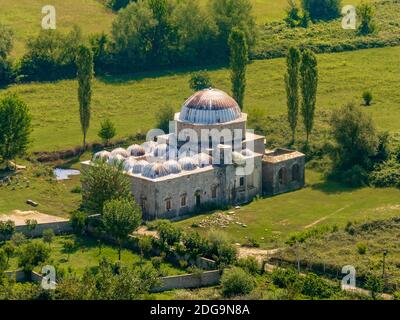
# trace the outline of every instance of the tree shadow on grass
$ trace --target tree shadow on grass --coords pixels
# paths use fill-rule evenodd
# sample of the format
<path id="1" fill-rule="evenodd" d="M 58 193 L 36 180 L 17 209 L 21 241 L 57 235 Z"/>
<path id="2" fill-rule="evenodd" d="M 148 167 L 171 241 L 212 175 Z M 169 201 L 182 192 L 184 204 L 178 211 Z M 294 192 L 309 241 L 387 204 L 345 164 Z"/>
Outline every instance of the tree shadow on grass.
<path id="1" fill-rule="evenodd" d="M 329 180 L 325 180 L 325 181 L 311 185 L 311 189 L 314 190 L 323 192 L 327 194 L 338 194 L 352 192 L 362 189 L 362 187 L 352 187 L 336 181 Z"/>

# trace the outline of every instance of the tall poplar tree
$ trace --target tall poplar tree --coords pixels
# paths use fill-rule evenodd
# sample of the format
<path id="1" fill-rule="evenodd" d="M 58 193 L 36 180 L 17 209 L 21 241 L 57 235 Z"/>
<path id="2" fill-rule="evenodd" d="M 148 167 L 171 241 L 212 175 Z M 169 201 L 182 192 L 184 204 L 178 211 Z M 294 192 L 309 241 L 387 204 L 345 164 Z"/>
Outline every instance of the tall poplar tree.
<path id="1" fill-rule="evenodd" d="M 315 54 L 310 50 L 305 50 L 302 55 L 300 70 L 301 80 L 300 82 L 302 98 L 301 113 L 302 113 L 304 126 L 306 133 L 306 138 L 307 146 L 309 141 L 309 137 L 313 129 L 316 101 L 318 82 L 318 77 L 317 60 Z"/>
<path id="2" fill-rule="evenodd" d="M 80 115 L 80 120 L 83 136 L 83 148 L 86 149 L 86 143 L 87 133 L 90 125 L 91 109 L 91 104 L 92 88 L 91 83 L 93 76 L 93 55 L 92 51 L 88 48 L 82 45 L 78 48 L 76 61 L 77 65 L 78 89 L 79 111 Z"/>
<path id="3" fill-rule="evenodd" d="M 230 56 L 231 77 L 232 87 L 232 93 L 233 97 L 238 103 L 242 111 L 243 110 L 244 104 L 244 100 L 246 85 L 246 73 L 247 65 L 249 60 L 248 55 L 248 46 L 245 34 L 244 32 L 236 28 L 232 30 L 229 38 Z"/>
<path id="4" fill-rule="evenodd" d="M 292 133 L 292 144 L 295 140 L 295 134 L 298 120 L 299 98 L 299 75 L 300 57 L 300 52 L 296 47 L 291 47 L 288 52 L 287 59 L 287 72 L 285 76 L 285 80 L 287 99 L 287 110 L 288 120 Z"/>

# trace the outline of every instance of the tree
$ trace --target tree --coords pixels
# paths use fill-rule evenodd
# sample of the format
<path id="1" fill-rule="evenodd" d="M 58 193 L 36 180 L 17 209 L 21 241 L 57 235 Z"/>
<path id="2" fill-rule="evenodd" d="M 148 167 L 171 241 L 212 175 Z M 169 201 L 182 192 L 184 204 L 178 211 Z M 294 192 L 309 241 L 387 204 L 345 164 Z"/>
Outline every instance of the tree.
<path id="1" fill-rule="evenodd" d="M 288 120 L 292 133 L 292 144 L 295 140 L 295 135 L 297 124 L 298 119 L 299 99 L 299 74 L 300 56 L 301 58 L 300 52 L 297 48 L 291 47 L 288 52 L 287 59 L 287 72 L 285 76 L 285 80 L 287 100 L 288 116 Z"/>
<path id="2" fill-rule="evenodd" d="M 36 229 L 38 222 L 37 224 L 37 220 L 33 219 L 27 219 L 25 222 L 26 227 L 29 232 L 31 238 L 33 238 L 35 229 Z"/>
<path id="3" fill-rule="evenodd" d="M 140 238 L 138 244 L 140 250 L 141 256 L 141 264 L 142 266 L 142 261 L 144 257 L 144 256 L 149 254 L 152 248 L 152 238 L 148 236 L 143 236 L 145 237 Z"/>
<path id="4" fill-rule="evenodd" d="M 309 141 L 309 137 L 313 128 L 316 102 L 318 82 L 318 77 L 317 60 L 315 54 L 309 50 L 305 50 L 302 55 L 300 69 L 301 80 L 300 83 L 302 97 L 301 112 L 303 117 L 303 121 L 306 133 L 306 138 L 307 146 Z"/>
<path id="5" fill-rule="evenodd" d="M 48 229 L 44 230 L 42 236 L 43 236 L 43 240 L 46 244 L 47 242 L 50 248 L 52 242 L 53 242 L 55 235 L 54 230 L 52 229 Z"/>
<path id="6" fill-rule="evenodd" d="M 286 10 L 286 16 L 285 20 L 288 25 L 293 28 L 299 26 L 299 25 L 301 22 L 302 18 L 300 15 L 300 9 L 296 1 L 294 0 L 288 0 L 288 6 Z"/>
<path id="7" fill-rule="evenodd" d="M 180 241 L 181 237 L 181 230 L 174 226 L 170 221 L 166 221 L 159 225 L 158 230 L 159 235 L 161 242 L 166 243 L 171 246 Z"/>
<path id="8" fill-rule="evenodd" d="M 246 72 L 248 61 L 248 47 L 246 37 L 244 32 L 238 29 L 234 29 L 230 35 L 229 39 L 230 53 L 231 80 L 232 86 L 232 91 L 233 97 L 238 103 L 242 111 L 244 107 L 244 100 L 246 85 Z"/>
<path id="9" fill-rule="evenodd" d="M 20 250 L 18 265 L 24 269 L 24 270 L 29 272 L 33 270 L 37 266 L 44 262 L 49 258 L 50 254 L 50 249 L 41 242 L 30 242 L 22 247 L 21 252 Z"/>
<path id="10" fill-rule="evenodd" d="M 86 149 L 86 143 L 87 133 L 90 125 L 91 109 L 92 86 L 91 83 L 93 76 L 93 55 L 92 51 L 88 48 L 82 45 L 78 49 L 76 61 L 77 67 L 78 89 L 78 94 L 79 108 L 81 128 L 83 133 L 83 148 Z"/>
<path id="11" fill-rule="evenodd" d="M 309 13 L 310 18 L 314 21 L 323 20 L 331 20 L 340 17 L 341 11 L 341 0 L 302 0 L 303 10 Z"/>
<path id="12" fill-rule="evenodd" d="M 357 15 L 360 20 L 360 23 L 358 27 L 358 34 L 363 35 L 374 33 L 376 29 L 376 25 L 374 21 L 375 11 L 374 7 L 370 4 L 365 2 L 362 2 L 357 8 Z"/>
<path id="13" fill-rule="evenodd" d="M 253 14 L 253 8 L 250 0 L 211 0 L 209 3 L 209 12 L 211 12 L 213 23 L 217 24 L 218 38 L 218 42 L 219 48 L 212 54 L 220 54 L 223 58 L 229 55 L 229 38 L 233 30 L 236 29 L 240 30 L 245 33 L 245 38 L 250 49 L 255 45 L 257 36 L 256 30 L 257 26 Z"/>
<path id="14" fill-rule="evenodd" d="M 67 259 L 69 262 L 70 255 L 73 251 L 75 248 L 75 244 L 74 240 L 68 239 L 63 242 L 63 248 L 64 250 L 67 254 Z"/>
<path id="15" fill-rule="evenodd" d="M 242 269 L 238 267 L 234 267 L 230 269 L 225 269 L 223 274 L 221 280 L 222 289 L 224 296 L 229 297 L 238 295 L 242 295 L 249 294 L 255 287 L 255 281 L 253 277 Z"/>
<path id="16" fill-rule="evenodd" d="M 16 95 L 12 94 L 7 94 L 0 102 L 0 158 L 5 161 L 15 160 L 16 157 L 24 155 L 27 149 L 29 142 L 29 138 L 31 131 L 31 117 L 29 113 L 27 105 Z"/>
<path id="17" fill-rule="evenodd" d="M 162 130 L 166 133 L 169 133 L 170 125 L 170 121 L 173 121 L 175 113 L 175 111 L 173 107 L 172 106 L 168 104 L 164 104 L 160 109 L 158 113 L 157 114 L 157 127 Z"/>
<path id="18" fill-rule="evenodd" d="M 4 244 L 2 248 L 5 253 L 7 257 L 7 259 L 6 266 L 8 267 L 9 260 L 12 255 L 14 254 L 16 249 L 12 242 L 8 241 L 5 245 Z"/>
<path id="19" fill-rule="evenodd" d="M 371 165 L 371 157 L 377 154 L 379 143 L 379 139 L 371 117 L 364 113 L 361 108 L 353 104 L 347 104 L 338 111 L 333 114 L 331 120 L 332 133 L 335 143 L 332 155 L 335 169 L 340 171 L 344 171 L 352 168 L 357 165 L 364 169 L 368 170 Z"/>
<path id="20" fill-rule="evenodd" d="M 141 220 L 142 215 L 140 207 L 131 199 L 117 199 L 106 202 L 104 205 L 103 215 L 102 218 L 106 232 L 116 240 L 118 244 L 118 252 L 119 260 L 121 260 L 121 253 L 123 241 L 124 241 L 128 238 L 129 234 L 139 227 Z"/>
<path id="21" fill-rule="evenodd" d="M 111 120 L 107 119 L 102 122 L 101 123 L 101 127 L 99 131 L 98 135 L 102 140 L 105 145 L 108 145 L 111 139 L 115 137 L 116 133 L 115 125 L 114 124 Z"/>
<path id="22" fill-rule="evenodd" d="M 25 244 L 26 244 L 27 240 L 24 234 L 20 232 L 16 232 L 18 233 L 13 234 L 11 238 L 11 242 L 12 242 L 14 246 L 19 247 Z"/>
<path id="23" fill-rule="evenodd" d="M 131 183 L 129 177 L 123 173 L 123 165 L 118 163 L 113 166 L 103 162 L 99 161 L 82 171 L 83 197 L 83 202 L 84 206 L 94 212 L 101 213 L 103 212 L 103 206 L 106 201 L 119 198 L 129 198 L 131 195 Z"/>
<path id="24" fill-rule="evenodd" d="M 371 273 L 366 276 L 366 278 L 365 285 L 366 289 L 371 291 L 372 298 L 375 300 L 376 298 L 377 300 L 377 293 L 379 293 L 383 291 L 384 286 L 384 282 L 382 278 L 374 274 Z"/>
<path id="25" fill-rule="evenodd" d="M 333 293 L 334 290 L 332 286 L 327 282 L 313 273 L 308 273 L 304 279 L 302 293 L 310 297 L 320 299 L 326 299 L 330 297 Z"/>
<path id="26" fill-rule="evenodd" d="M 6 254 L 4 250 L 2 249 L 0 249 L 0 272 L 3 273 L 6 269 L 8 265 L 7 255 Z M 0 278 L 2 276 L 1 274 Z"/>
<path id="27" fill-rule="evenodd" d="M 208 72 L 203 70 L 203 71 L 196 72 L 192 74 L 191 73 L 191 77 L 189 81 L 189 87 L 194 91 L 198 91 L 212 87 L 212 83 L 209 75 Z"/>
<path id="28" fill-rule="evenodd" d="M 8 239 L 9 238 L 14 234 L 15 230 L 15 224 L 13 221 L 9 220 L 7 221 L 0 221 L 0 234 L 4 240 Z"/>
<path id="29" fill-rule="evenodd" d="M 11 61 L 8 58 L 13 46 L 13 33 L 11 29 L 4 26 L 0 23 L 0 87 L 1 87 L 10 83 L 13 77 L 13 70 Z"/>

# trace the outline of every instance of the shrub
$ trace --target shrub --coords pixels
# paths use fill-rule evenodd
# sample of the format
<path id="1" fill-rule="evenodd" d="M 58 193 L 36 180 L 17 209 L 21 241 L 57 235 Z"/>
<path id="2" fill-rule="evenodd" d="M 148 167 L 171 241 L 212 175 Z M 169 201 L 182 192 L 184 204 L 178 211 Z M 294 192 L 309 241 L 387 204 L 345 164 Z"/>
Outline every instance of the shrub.
<path id="1" fill-rule="evenodd" d="M 259 273 L 260 272 L 260 268 L 259 264 L 257 260 L 254 256 L 251 256 L 241 259 L 238 260 L 237 265 L 246 271 L 253 275 L 255 275 Z"/>
<path id="2" fill-rule="evenodd" d="M 365 285 L 366 289 L 371 291 L 372 298 L 375 299 L 377 298 L 377 293 L 381 292 L 383 291 L 384 283 L 382 277 L 379 276 L 371 273 L 370 273 L 366 275 Z"/>
<path id="3" fill-rule="evenodd" d="M 371 172 L 370 177 L 370 182 L 373 186 L 380 187 L 395 187 L 400 188 L 400 162 L 397 161 L 397 159 L 391 159 L 380 164 Z"/>
<path id="4" fill-rule="evenodd" d="M 259 248 L 260 246 L 259 242 L 256 239 L 252 238 L 248 238 L 245 244 L 246 248 L 247 247 Z"/>
<path id="5" fill-rule="evenodd" d="M 189 87 L 194 91 L 199 91 L 208 88 L 212 87 L 212 83 L 209 74 L 205 71 L 201 71 L 191 74 L 191 77 L 189 81 Z"/>
<path id="6" fill-rule="evenodd" d="M 361 35 L 365 35 L 370 34 L 375 32 L 376 28 L 375 22 L 374 21 L 375 11 L 374 6 L 368 3 L 362 2 L 357 8 L 357 15 L 360 21 L 361 21 L 358 27 L 358 33 Z"/>
<path id="7" fill-rule="evenodd" d="M 290 269 L 275 268 L 272 273 L 272 281 L 275 286 L 282 288 L 287 288 L 295 286 L 299 286 L 301 284 L 301 280 L 298 273 L 297 273 L 295 269 L 289 268 Z"/>
<path id="8" fill-rule="evenodd" d="M 114 124 L 111 120 L 107 119 L 102 122 L 101 121 L 100 129 L 98 135 L 102 140 L 105 145 L 108 145 L 111 139 L 115 137 L 116 133 L 116 129 Z"/>
<path id="9" fill-rule="evenodd" d="M 19 257 L 18 266 L 23 268 L 25 272 L 26 271 L 31 271 L 37 266 L 44 262 L 49 258 L 50 254 L 50 249 L 41 242 L 32 242 L 23 246 L 20 252 Z"/>
<path id="10" fill-rule="evenodd" d="M 163 262 L 163 258 L 161 257 L 152 257 L 151 260 L 151 262 L 153 266 L 156 270 L 160 270 L 162 262 Z"/>
<path id="11" fill-rule="evenodd" d="M 159 233 L 160 240 L 165 243 L 169 245 L 173 245 L 178 242 L 180 241 L 181 235 L 181 231 L 170 222 L 169 221 L 160 225 L 158 229 Z"/>
<path id="12" fill-rule="evenodd" d="M 173 107 L 167 104 L 163 105 L 165 106 L 162 106 L 157 114 L 157 127 L 162 130 L 166 133 L 169 133 L 169 129 L 170 121 L 173 121 L 175 113 L 175 111 Z"/>
<path id="13" fill-rule="evenodd" d="M 366 254 L 367 250 L 367 248 L 366 244 L 362 243 L 358 243 L 357 246 L 357 252 L 361 255 L 362 255 Z"/>
<path id="14" fill-rule="evenodd" d="M 239 295 L 245 295 L 250 293 L 255 287 L 255 281 L 253 277 L 247 273 L 242 269 L 238 267 L 235 267 L 230 269 L 226 269 L 223 274 L 221 280 L 222 289 L 224 296 L 229 297 Z"/>
<path id="15" fill-rule="evenodd" d="M 15 224 L 13 221 L 9 220 L 7 221 L 0 221 L 0 237 L 1 237 L 5 240 L 9 238 L 14 234 L 15 230 Z"/>
<path id="16" fill-rule="evenodd" d="M 217 262 L 220 267 L 221 268 L 226 267 L 233 264 L 236 261 L 237 257 L 237 248 L 227 243 L 223 243 L 217 246 Z"/>
<path id="17" fill-rule="evenodd" d="M 21 247 L 19 246 L 26 244 L 27 240 L 24 234 L 20 232 L 16 232 L 18 233 L 13 234 L 11 238 L 11 242 L 17 247 Z"/>
<path id="18" fill-rule="evenodd" d="M 370 106 L 373 99 L 373 96 L 371 91 L 368 90 L 363 92 L 362 96 L 364 103 L 365 106 Z"/>
<path id="19" fill-rule="evenodd" d="M 332 285 L 331 285 L 325 280 L 315 274 L 311 273 L 308 273 L 304 279 L 302 293 L 310 297 L 320 299 L 325 299 L 331 297 L 331 296 L 335 291 Z"/>
<path id="20" fill-rule="evenodd" d="M 86 226 L 86 214 L 80 211 L 74 211 L 71 216 L 70 221 L 72 228 L 75 234 L 83 234 L 85 230 Z"/>
<path id="21" fill-rule="evenodd" d="M 341 11 L 341 0 L 302 0 L 303 9 L 309 13 L 310 17 L 313 21 L 324 20 L 331 20 L 340 17 Z"/>
<path id="22" fill-rule="evenodd" d="M 71 189 L 71 193 L 78 194 L 82 193 L 82 189 L 81 186 L 75 186 Z"/>

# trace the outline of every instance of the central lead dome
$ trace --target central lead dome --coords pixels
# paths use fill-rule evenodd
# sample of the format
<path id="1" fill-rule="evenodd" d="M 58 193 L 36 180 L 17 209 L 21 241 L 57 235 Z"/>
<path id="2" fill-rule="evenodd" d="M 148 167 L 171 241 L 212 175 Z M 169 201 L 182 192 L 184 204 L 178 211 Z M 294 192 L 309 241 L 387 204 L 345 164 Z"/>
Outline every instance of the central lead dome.
<path id="1" fill-rule="evenodd" d="M 209 88 L 211 89 L 205 89 L 197 92 L 188 99 L 187 99 L 182 108 L 179 119 L 181 121 L 197 124 L 201 124 L 205 125 L 223 123 L 233 121 L 241 117 L 241 111 L 237 102 L 226 93 L 220 90 Z"/>

